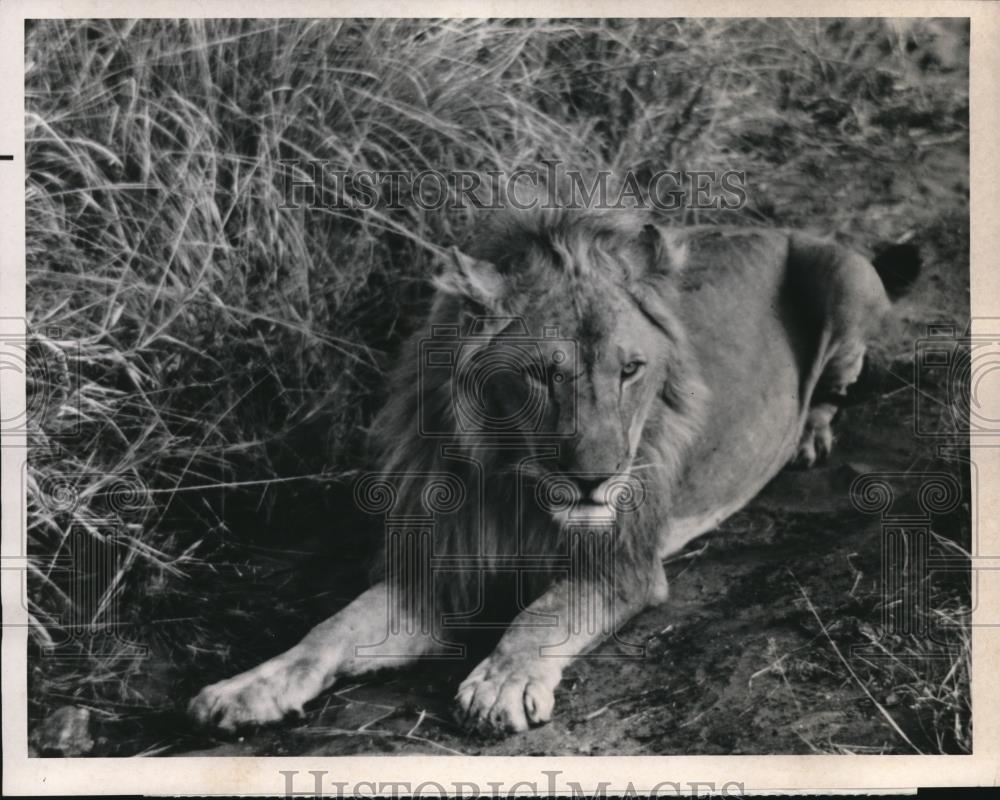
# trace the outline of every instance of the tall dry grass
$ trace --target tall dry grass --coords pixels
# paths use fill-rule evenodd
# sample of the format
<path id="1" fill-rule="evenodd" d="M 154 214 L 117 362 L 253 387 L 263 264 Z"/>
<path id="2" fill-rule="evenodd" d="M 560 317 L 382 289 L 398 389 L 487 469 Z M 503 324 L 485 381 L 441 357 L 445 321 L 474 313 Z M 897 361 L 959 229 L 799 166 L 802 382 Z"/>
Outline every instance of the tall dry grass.
<path id="1" fill-rule="evenodd" d="M 803 224 L 883 236 L 900 221 L 844 200 L 834 187 L 876 181 L 915 150 L 910 122 L 922 112 L 930 117 L 920 136 L 959 135 L 963 98 L 950 89 L 932 88 L 906 51 L 910 39 L 875 20 L 558 20 L 328 21 L 262 20 L 35 21 L 26 31 L 26 103 L 28 324 L 38 348 L 29 386 L 36 404 L 27 487 L 32 571 L 29 599 L 36 645 L 76 654 L 75 660 L 40 659 L 33 670 L 37 714 L 71 697 L 105 709 L 144 701 L 143 665 L 122 648 L 67 637 L 67 620 L 99 625 L 115 608 L 130 637 L 165 636 L 178 660 L 219 637 L 190 617 L 172 628 L 150 610 L 174 607 L 164 598 L 191 594 L 191 571 L 211 571 L 234 540 L 295 546 L 294 524 L 362 464 L 364 429 L 381 397 L 383 371 L 421 301 L 440 250 L 470 235 L 469 210 L 429 211 L 409 202 L 399 209 L 282 209 L 285 181 L 314 159 L 341 170 L 511 170 L 555 159 L 579 170 L 741 169 L 751 177 L 751 204 L 728 222 Z M 61 571 L 75 542 L 111 566 L 88 575 L 84 603 Z M 898 114 L 897 128 L 876 118 L 888 109 Z M 73 375 L 51 366 L 71 363 Z"/>

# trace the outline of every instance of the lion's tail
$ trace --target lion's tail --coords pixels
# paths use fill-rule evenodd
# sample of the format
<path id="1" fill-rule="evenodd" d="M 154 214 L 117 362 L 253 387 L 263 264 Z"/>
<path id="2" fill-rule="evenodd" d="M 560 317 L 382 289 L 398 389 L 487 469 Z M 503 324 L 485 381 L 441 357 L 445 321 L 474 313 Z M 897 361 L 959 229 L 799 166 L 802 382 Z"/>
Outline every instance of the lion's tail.
<path id="1" fill-rule="evenodd" d="M 914 244 L 904 243 L 893 245 L 883 250 L 873 259 L 872 263 L 883 284 L 890 299 L 894 301 L 906 294 L 918 278 L 921 266 L 921 260 L 918 248 Z"/>

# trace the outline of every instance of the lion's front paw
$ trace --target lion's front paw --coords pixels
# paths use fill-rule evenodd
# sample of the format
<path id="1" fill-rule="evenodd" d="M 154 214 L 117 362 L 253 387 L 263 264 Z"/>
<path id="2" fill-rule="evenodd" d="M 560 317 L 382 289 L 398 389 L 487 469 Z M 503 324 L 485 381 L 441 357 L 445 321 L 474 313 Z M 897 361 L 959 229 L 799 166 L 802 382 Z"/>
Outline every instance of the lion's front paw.
<path id="1" fill-rule="evenodd" d="M 303 662 L 283 663 L 279 661 L 269 661 L 249 671 L 205 687 L 189 703 L 188 712 L 196 721 L 204 725 L 212 725 L 226 731 L 233 731 L 241 727 L 280 721 L 290 713 L 301 713 L 303 705 L 317 695 L 323 688 L 321 678 L 312 666 Z"/>
<path id="2" fill-rule="evenodd" d="M 527 660 L 520 662 L 515 658 L 493 656 L 482 662 L 460 685 L 456 699 L 457 704 L 456 715 L 460 723 L 484 733 L 507 733 L 527 730 L 529 726 L 547 722 L 551 717 L 554 704 L 554 689 L 559 680 L 558 669 Z"/>

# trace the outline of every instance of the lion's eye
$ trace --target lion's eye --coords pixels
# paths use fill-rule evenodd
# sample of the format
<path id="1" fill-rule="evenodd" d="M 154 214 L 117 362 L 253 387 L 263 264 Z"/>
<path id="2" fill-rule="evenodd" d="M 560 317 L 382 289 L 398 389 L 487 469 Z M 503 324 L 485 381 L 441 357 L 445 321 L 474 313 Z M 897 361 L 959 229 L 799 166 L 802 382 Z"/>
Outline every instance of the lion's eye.
<path id="1" fill-rule="evenodd" d="M 636 360 L 634 360 L 625 364 L 622 368 L 621 375 L 623 380 L 633 377 L 639 373 L 644 366 L 644 362 Z"/>

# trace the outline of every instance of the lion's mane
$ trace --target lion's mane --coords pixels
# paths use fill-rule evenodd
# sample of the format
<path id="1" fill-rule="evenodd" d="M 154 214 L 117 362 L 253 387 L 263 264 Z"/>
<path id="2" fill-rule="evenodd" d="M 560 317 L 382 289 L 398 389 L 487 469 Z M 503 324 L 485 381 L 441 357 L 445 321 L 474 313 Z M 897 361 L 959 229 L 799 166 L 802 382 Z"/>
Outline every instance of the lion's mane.
<path id="1" fill-rule="evenodd" d="M 701 425 L 704 391 L 679 321 L 670 310 L 677 297 L 669 278 L 649 272 L 641 242 L 644 218 L 633 212 L 598 212 L 568 209 L 541 209 L 499 215 L 469 248 L 474 255 L 495 264 L 504 277 L 507 307 L 516 313 L 518 295 L 560 271 L 573 270 L 575 280 L 587 282 L 596 270 L 606 270 L 612 250 L 618 256 L 612 263 L 626 265 L 626 272 L 613 280 L 623 293 L 643 283 L 645 291 L 656 291 L 661 301 L 656 322 L 671 353 L 670 372 L 646 423 L 633 470 L 646 489 L 640 506 L 631 513 L 619 515 L 610 569 L 602 568 L 601 577 L 612 581 L 618 595 L 636 595 L 649 591 L 673 487 L 683 462 L 684 453 Z M 485 579 L 508 566 L 510 556 L 566 552 L 565 534 L 551 516 L 526 503 L 517 526 L 510 523 L 510 510 L 517 497 L 519 477 L 508 457 L 498 458 L 496 450 L 479 445 L 474 434 L 457 430 L 450 380 L 421 381 L 419 343 L 436 325 L 465 325 L 481 310 L 439 294 L 425 322 L 407 344 L 391 378 L 389 399 L 372 426 L 376 463 L 395 483 L 394 515 L 404 520 L 427 515 L 426 500 L 435 477 L 447 472 L 461 484 L 465 502 L 436 518 L 432 543 L 435 555 L 474 557 L 466 569 L 458 569 L 435 583 L 434 592 L 447 609 L 469 609 L 475 605 Z M 436 431 L 455 431 L 454 440 L 422 436 L 417 416 L 432 417 Z M 448 446 L 463 445 L 476 455 L 469 462 L 444 456 Z M 529 568 L 535 593 L 555 576 Z M 389 568 L 388 580 L 413 578 L 410 570 Z M 527 439 L 518 443 L 519 455 L 530 455 L 536 445 Z"/>

